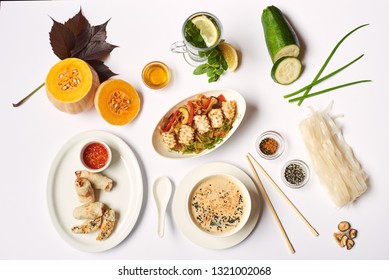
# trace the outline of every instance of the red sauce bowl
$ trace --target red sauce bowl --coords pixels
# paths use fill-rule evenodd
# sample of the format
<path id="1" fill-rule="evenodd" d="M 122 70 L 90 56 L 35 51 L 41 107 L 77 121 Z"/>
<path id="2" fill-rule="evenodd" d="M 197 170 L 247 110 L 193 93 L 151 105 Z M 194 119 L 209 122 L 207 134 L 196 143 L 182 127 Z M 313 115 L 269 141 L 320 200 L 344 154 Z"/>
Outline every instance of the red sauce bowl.
<path id="1" fill-rule="evenodd" d="M 86 143 L 81 150 L 80 157 L 82 163 L 85 169 L 91 172 L 96 172 L 94 173 L 100 172 L 106 169 L 110 164 L 112 159 L 112 155 L 110 147 L 105 143 L 101 141 L 97 140 L 93 140 Z"/>

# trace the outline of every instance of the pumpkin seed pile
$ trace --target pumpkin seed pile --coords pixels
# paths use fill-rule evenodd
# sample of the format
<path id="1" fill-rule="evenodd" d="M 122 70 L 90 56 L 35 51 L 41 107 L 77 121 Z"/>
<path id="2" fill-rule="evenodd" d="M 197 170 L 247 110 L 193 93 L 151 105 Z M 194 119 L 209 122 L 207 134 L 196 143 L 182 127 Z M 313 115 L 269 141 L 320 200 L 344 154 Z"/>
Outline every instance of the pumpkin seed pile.
<path id="1" fill-rule="evenodd" d="M 65 91 L 68 89 L 77 87 L 81 82 L 81 81 L 79 77 L 79 73 L 77 69 L 73 69 L 72 71 L 61 73 L 58 78 L 58 85 L 61 89 Z"/>

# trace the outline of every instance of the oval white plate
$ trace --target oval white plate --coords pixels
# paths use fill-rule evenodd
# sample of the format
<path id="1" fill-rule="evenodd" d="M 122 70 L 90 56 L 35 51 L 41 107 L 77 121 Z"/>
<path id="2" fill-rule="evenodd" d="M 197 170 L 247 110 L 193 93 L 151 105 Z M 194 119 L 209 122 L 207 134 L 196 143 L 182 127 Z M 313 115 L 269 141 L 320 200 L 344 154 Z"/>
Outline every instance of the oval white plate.
<path id="1" fill-rule="evenodd" d="M 152 142 L 153 146 L 157 153 L 165 157 L 172 158 L 190 158 L 208 154 L 213 151 L 219 147 L 228 140 L 239 126 L 242 121 L 246 111 L 246 103 L 242 95 L 234 90 L 228 89 L 221 89 L 219 90 L 212 90 L 199 93 L 191 96 L 181 101 L 171 108 L 160 120 L 156 126 L 153 133 L 152 138 Z M 203 94 L 206 96 L 216 96 L 223 94 L 228 101 L 233 100 L 237 101 L 237 116 L 233 124 L 233 128 L 231 130 L 221 143 L 214 148 L 209 150 L 205 150 L 198 154 L 183 154 L 169 150 L 163 142 L 159 129 L 165 117 L 167 117 L 171 114 L 178 108 L 183 105 L 187 103 L 187 101 L 194 99 L 198 94 Z"/>
<path id="2" fill-rule="evenodd" d="M 262 207 L 260 207 L 261 200 L 257 189 L 251 178 L 242 170 L 230 164 L 218 162 L 208 163 L 195 168 L 192 170 L 185 176 L 177 187 L 174 195 L 172 207 L 174 220 L 177 226 L 183 233 L 183 234 L 193 242 L 200 246 L 211 249 L 225 249 L 236 245 L 245 239 L 251 233 L 258 221 Z M 239 231 L 233 235 L 222 237 L 216 237 L 202 231 L 191 221 L 187 211 L 187 203 L 188 197 L 193 187 L 200 181 L 209 176 L 217 174 L 227 174 L 240 180 L 248 189 L 252 203 L 251 212 L 250 216 L 245 226 Z"/>
<path id="3" fill-rule="evenodd" d="M 143 194 L 143 185 L 141 171 L 137 160 L 134 154 L 130 148 L 123 140 L 116 136 L 107 132 L 101 131 L 88 131 L 79 134 L 73 137 L 65 143 L 56 156 L 53 162 L 49 173 L 47 185 L 47 198 L 50 215 L 55 228 L 63 239 L 72 246 L 82 251 L 93 252 L 105 251 L 117 245 L 126 238 L 133 228 L 138 218 L 142 204 Z M 76 178 L 75 171 L 83 169 L 79 154 L 84 144 L 92 139 L 103 141 L 109 145 L 112 151 L 112 161 L 110 165 L 102 174 L 112 178 L 114 185 L 110 192 L 105 192 L 101 190 L 95 190 L 96 201 L 100 201 L 115 210 L 117 218 L 117 222 L 114 230 L 111 236 L 107 239 L 103 241 L 96 241 L 97 231 L 89 234 L 73 234 L 70 230 L 72 226 L 83 223 L 73 218 L 73 209 L 78 206 L 82 205 L 78 200 L 74 187 L 74 182 Z"/>

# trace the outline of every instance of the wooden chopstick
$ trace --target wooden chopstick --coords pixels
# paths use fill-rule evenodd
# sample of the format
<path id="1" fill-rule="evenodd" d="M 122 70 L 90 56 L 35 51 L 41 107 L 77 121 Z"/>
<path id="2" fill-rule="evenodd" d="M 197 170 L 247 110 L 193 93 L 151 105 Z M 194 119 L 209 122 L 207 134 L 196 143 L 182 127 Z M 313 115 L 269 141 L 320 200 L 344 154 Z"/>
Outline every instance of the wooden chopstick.
<path id="1" fill-rule="evenodd" d="M 265 170 L 253 157 L 250 153 L 248 153 L 248 157 L 253 161 L 263 174 L 281 195 L 288 203 L 289 205 L 295 212 L 304 223 L 314 235 L 314 236 L 318 236 L 319 234 L 307 220 L 297 208 L 290 200 L 275 182 L 269 175 Z"/>
<path id="2" fill-rule="evenodd" d="M 281 232 L 292 254 L 295 253 L 294 247 L 293 246 L 276 212 L 273 205 L 270 200 L 264 187 L 252 163 L 249 157 L 250 156 L 246 156 L 253 174 L 255 177 L 255 179 L 260 191 L 266 202 L 272 213 L 273 217 L 274 217 Z"/>

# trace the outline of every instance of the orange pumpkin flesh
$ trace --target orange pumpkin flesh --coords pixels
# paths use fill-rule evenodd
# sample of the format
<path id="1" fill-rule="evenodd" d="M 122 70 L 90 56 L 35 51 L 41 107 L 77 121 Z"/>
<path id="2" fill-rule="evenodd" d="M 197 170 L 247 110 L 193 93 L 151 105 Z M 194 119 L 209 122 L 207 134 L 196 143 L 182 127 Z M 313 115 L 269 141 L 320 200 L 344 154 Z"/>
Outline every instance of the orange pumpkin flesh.
<path id="1" fill-rule="evenodd" d="M 140 108 L 140 99 L 138 94 L 134 88 L 126 81 L 119 79 L 115 79 L 111 80 L 107 80 L 100 85 L 95 95 L 94 104 L 96 109 L 102 118 L 110 124 L 119 126 L 127 124 L 135 118 L 139 112 Z"/>
<path id="2" fill-rule="evenodd" d="M 52 104 L 58 109 L 66 113 L 75 114 L 88 110 L 93 106 L 94 98 L 97 89 L 100 84 L 98 76 L 94 69 L 81 59 L 73 58 L 69 58 L 61 61 L 54 65 L 50 70 L 46 78 L 45 86 L 47 95 Z"/>

